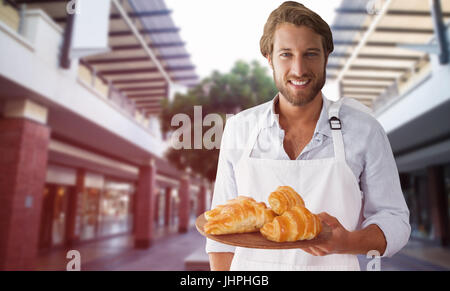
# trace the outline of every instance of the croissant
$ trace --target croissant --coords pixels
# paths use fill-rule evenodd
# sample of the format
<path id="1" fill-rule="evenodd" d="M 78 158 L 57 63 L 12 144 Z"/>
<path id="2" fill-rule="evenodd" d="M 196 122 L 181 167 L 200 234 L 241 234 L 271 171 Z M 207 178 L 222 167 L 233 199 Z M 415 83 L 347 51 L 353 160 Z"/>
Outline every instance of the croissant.
<path id="1" fill-rule="evenodd" d="M 259 230 L 263 225 L 273 220 L 276 215 L 271 209 L 267 208 L 265 202 L 257 202 L 252 198 L 243 196 L 239 196 L 238 198 L 230 200 L 226 204 L 217 206 L 217 207 L 205 213 L 205 218 L 208 220 L 204 226 L 205 233 L 214 235 L 223 234 L 254 232 Z"/>
<path id="2" fill-rule="evenodd" d="M 279 186 L 276 190 L 269 195 L 268 200 L 269 204 L 276 214 L 280 215 L 294 206 L 299 205 L 305 207 L 305 203 L 299 194 L 292 188 L 288 186 Z"/>
<path id="3" fill-rule="evenodd" d="M 266 223 L 260 230 L 262 235 L 269 240 L 277 242 L 291 242 L 301 240 L 309 240 L 314 238 L 322 231 L 322 226 L 318 216 L 312 213 L 307 209 L 299 204 L 286 211 L 280 216 L 275 217 L 272 222 Z"/>
<path id="4" fill-rule="evenodd" d="M 238 196 L 237 198 L 229 200 L 223 205 L 219 205 L 215 207 L 215 208 L 205 212 L 204 214 L 207 221 L 215 219 L 219 216 L 223 209 L 231 204 L 236 203 L 238 203 L 243 200 L 247 200 L 252 199 L 252 198 L 245 196 Z"/>

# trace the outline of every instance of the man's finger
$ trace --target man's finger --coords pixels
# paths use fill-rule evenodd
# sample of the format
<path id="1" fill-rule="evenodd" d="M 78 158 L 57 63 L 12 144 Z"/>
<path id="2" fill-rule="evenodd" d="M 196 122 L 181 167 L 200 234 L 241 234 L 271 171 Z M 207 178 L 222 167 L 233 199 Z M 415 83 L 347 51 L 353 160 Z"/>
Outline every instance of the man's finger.
<path id="1" fill-rule="evenodd" d="M 318 245 L 313 248 L 317 249 L 315 250 L 318 251 L 322 254 L 320 255 L 325 255 L 330 253 L 332 251 L 328 248 L 320 245 Z"/>
<path id="2" fill-rule="evenodd" d="M 325 212 L 321 212 L 323 213 L 319 213 L 318 216 L 321 221 L 324 222 L 328 225 L 332 227 L 337 226 L 338 224 L 338 220 L 334 217 Z"/>
<path id="3" fill-rule="evenodd" d="M 316 247 L 311 247 L 309 248 L 311 252 L 314 256 L 323 256 L 327 253 L 324 252 L 320 249 Z"/>
<path id="4" fill-rule="evenodd" d="M 316 254 L 310 249 L 312 248 L 302 248 L 302 250 L 310 254 L 311 255 L 316 256 Z"/>

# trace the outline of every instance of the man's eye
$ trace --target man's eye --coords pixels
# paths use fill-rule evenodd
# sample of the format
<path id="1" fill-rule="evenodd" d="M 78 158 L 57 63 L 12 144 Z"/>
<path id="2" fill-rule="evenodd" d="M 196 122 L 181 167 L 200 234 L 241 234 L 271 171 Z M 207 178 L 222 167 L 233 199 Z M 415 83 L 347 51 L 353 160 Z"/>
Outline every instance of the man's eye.
<path id="1" fill-rule="evenodd" d="M 292 55 L 289 53 L 283 53 L 279 56 L 284 57 L 288 57 Z"/>
<path id="2" fill-rule="evenodd" d="M 318 55 L 317 53 L 307 53 L 306 56 L 310 57 L 314 57 Z"/>

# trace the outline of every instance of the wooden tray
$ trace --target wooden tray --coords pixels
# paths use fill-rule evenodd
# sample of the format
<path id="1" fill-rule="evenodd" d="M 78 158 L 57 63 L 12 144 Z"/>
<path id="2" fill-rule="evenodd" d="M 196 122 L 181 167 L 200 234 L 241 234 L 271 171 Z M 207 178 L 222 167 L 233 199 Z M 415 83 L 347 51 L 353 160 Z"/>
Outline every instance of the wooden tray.
<path id="1" fill-rule="evenodd" d="M 207 222 L 203 214 L 196 218 L 196 228 L 202 235 L 218 242 L 234 246 L 262 249 L 290 249 L 310 247 L 325 242 L 331 235 L 331 229 L 327 224 L 322 224 L 322 231 L 317 237 L 311 240 L 307 240 L 292 242 L 283 242 L 281 243 L 268 240 L 259 232 L 237 234 L 215 235 L 206 234 L 203 229 L 206 222 Z"/>

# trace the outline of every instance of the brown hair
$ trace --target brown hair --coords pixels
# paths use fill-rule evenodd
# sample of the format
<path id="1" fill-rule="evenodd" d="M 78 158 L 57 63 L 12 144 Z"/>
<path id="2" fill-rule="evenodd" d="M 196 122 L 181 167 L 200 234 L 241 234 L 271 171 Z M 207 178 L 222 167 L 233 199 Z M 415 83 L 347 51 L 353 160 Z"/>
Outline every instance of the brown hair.
<path id="1" fill-rule="evenodd" d="M 322 41 L 323 47 L 327 54 L 331 53 L 334 49 L 332 34 L 329 25 L 317 14 L 303 5 L 294 1 L 286 1 L 271 13 L 264 27 L 264 32 L 260 42 L 260 49 L 263 56 L 266 57 L 271 56 L 273 51 L 273 40 L 275 31 L 278 25 L 284 23 L 290 23 L 299 26 L 303 25 L 312 29 L 318 34 L 322 36 Z"/>

